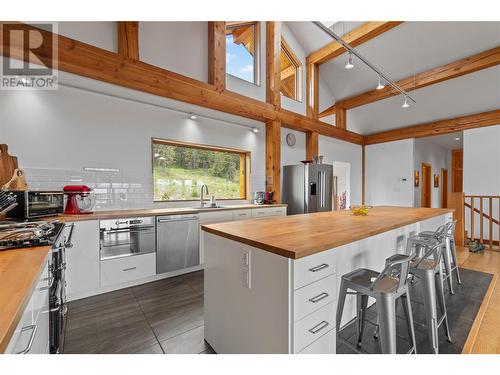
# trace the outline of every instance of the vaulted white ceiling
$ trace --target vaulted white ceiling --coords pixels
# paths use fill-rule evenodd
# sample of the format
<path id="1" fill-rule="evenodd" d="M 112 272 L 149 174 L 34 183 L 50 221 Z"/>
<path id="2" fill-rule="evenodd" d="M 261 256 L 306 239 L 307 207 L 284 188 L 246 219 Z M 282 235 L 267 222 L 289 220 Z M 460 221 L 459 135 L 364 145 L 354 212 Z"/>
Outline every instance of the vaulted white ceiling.
<path id="1" fill-rule="evenodd" d="M 406 22 L 361 45 L 357 49 L 362 55 L 394 81 L 437 67 L 500 45 L 500 22 Z M 497 66 L 411 92 L 418 103 L 405 111 L 401 108 L 402 98 L 398 96 L 353 109 L 348 111 L 348 129 L 365 134 L 369 134 L 410 125 L 500 108 L 500 67 Z M 332 92 L 331 105 L 336 101 L 374 89 L 377 83 L 377 75 L 361 62 L 354 59 L 355 69 L 345 70 L 346 53 L 320 66 L 320 79 Z M 311 53 L 331 41 L 330 37 L 310 22 L 289 22 L 288 25 L 307 53 Z M 334 25 L 334 30 L 341 36 L 364 22 L 339 22 Z M 325 97 L 320 101 L 325 103 Z"/>

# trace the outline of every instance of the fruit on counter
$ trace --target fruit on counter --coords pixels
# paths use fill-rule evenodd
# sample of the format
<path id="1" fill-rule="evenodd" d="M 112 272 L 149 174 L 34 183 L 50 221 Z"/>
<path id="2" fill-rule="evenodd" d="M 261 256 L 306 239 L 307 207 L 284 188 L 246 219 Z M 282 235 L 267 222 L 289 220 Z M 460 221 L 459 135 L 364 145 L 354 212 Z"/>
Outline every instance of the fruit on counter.
<path id="1" fill-rule="evenodd" d="M 361 207 L 356 207 L 352 209 L 352 213 L 357 216 L 365 216 L 368 214 L 368 210 L 369 208 L 365 206 L 359 206 Z"/>

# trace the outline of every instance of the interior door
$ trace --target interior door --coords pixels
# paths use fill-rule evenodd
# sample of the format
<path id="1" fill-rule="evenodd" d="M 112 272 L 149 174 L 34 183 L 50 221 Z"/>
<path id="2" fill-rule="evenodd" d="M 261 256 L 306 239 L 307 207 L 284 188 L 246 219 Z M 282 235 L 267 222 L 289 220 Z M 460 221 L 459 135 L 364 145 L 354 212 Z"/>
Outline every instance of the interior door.
<path id="1" fill-rule="evenodd" d="M 422 163 L 422 173 L 421 196 L 421 207 L 431 207 L 432 187 L 431 183 L 432 177 L 432 166 L 427 163 Z"/>
<path id="2" fill-rule="evenodd" d="M 463 192 L 463 149 L 456 149 L 452 151 L 452 192 Z"/>

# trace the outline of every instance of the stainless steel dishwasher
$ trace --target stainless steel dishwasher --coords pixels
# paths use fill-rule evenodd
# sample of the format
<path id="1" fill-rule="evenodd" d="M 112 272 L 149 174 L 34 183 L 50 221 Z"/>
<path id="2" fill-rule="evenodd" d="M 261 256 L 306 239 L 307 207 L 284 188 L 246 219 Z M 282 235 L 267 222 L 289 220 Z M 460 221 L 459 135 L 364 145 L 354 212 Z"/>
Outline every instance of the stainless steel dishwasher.
<path id="1" fill-rule="evenodd" d="M 194 266 L 199 264 L 199 219 L 198 215 L 193 214 L 182 215 L 158 216 L 156 220 L 157 256 L 157 272 L 158 274 L 177 270 Z"/>

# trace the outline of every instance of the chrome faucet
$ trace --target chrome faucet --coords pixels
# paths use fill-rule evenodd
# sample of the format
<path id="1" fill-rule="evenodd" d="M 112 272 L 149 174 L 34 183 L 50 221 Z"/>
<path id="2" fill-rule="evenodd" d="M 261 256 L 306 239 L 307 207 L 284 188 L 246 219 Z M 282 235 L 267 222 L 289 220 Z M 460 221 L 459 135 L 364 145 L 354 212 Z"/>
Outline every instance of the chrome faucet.
<path id="1" fill-rule="evenodd" d="M 200 207 L 204 207 L 205 202 L 204 201 L 204 191 L 207 195 L 209 194 L 208 187 L 208 186 L 204 184 L 204 185 L 201 186 L 200 203 Z"/>

